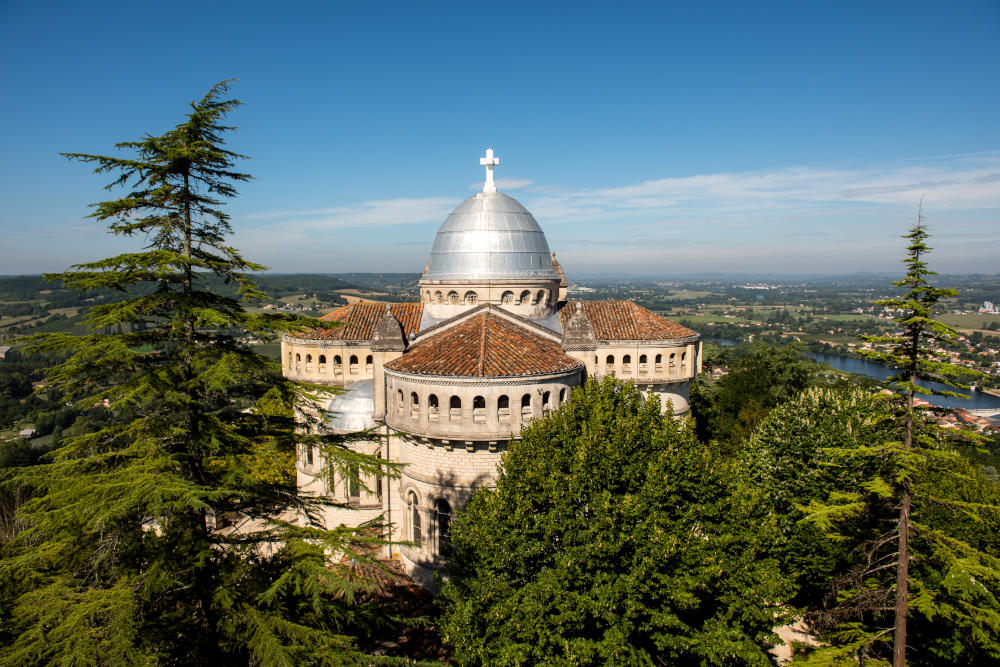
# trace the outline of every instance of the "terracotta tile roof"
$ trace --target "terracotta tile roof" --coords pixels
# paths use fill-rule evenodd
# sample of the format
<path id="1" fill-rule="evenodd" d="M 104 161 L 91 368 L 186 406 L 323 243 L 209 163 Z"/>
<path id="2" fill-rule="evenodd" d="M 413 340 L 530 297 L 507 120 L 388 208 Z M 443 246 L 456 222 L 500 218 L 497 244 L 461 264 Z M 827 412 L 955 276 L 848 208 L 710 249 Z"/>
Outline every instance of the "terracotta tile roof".
<path id="1" fill-rule="evenodd" d="M 425 375 L 471 377 L 505 377 L 535 375 L 570 370 L 584 365 L 580 362 L 564 354 L 558 343 L 531 332 L 507 318 L 487 310 L 414 345 L 399 358 L 386 364 L 387 369 Z"/>
<path id="2" fill-rule="evenodd" d="M 660 340 L 696 336 L 696 332 L 660 316 L 630 301 L 581 301 L 582 313 L 593 323 L 597 340 Z M 559 313 L 563 329 L 576 311 L 576 302 L 567 302 Z"/>
<path id="3" fill-rule="evenodd" d="M 314 329 L 303 333 L 300 337 L 333 340 L 371 340 L 375 326 L 385 311 L 385 303 L 358 302 L 335 309 L 318 319 L 325 321 L 342 323 L 342 326 L 332 329 Z M 407 337 L 418 330 L 421 319 L 423 307 L 423 303 L 390 303 L 392 313 L 400 322 Z"/>

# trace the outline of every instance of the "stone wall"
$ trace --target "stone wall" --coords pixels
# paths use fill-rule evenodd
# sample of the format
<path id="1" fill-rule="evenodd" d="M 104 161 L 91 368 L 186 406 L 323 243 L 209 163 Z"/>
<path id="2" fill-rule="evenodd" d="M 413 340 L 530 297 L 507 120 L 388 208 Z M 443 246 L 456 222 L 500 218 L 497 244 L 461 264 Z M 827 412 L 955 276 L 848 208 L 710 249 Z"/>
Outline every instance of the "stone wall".
<path id="1" fill-rule="evenodd" d="M 374 378 L 374 356 L 369 343 L 349 341 L 328 341 L 317 339 L 308 339 L 283 336 L 281 346 L 281 362 L 284 375 L 292 379 L 324 384 L 343 386 L 361 380 Z"/>
<path id="2" fill-rule="evenodd" d="M 582 383 L 582 369 L 577 368 L 562 373 L 514 378 L 452 378 L 412 375 L 390 370 L 385 370 L 387 394 L 386 423 L 397 430 L 427 437 L 478 441 L 509 437 L 519 432 L 522 426 L 543 415 L 546 410 L 553 410 L 569 398 L 572 388 Z"/>
<path id="3" fill-rule="evenodd" d="M 450 283 L 435 281 L 421 281 L 420 286 L 421 299 L 429 316 L 439 320 L 452 317 L 480 304 L 487 303 L 502 306 L 510 312 L 526 318 L 546 318 L 554 312 L 558 302 L 560 291 L 560 280 L 534 281 L 490 281 L 463 281 L 459 283 Z"/>

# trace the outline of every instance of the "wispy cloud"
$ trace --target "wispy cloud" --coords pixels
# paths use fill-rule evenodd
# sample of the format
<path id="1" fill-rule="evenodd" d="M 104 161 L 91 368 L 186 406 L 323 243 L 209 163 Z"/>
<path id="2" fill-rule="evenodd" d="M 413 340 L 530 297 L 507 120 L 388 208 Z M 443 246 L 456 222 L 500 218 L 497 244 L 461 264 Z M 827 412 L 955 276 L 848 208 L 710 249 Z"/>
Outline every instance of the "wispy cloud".
<path id="1" fill-rule="evenodd" d="M 859 168 L 832 168 L 798 167 L 760 171 L 693 175 L 685 177 L 657 179 L 613 188 L 562 191 L 550 190 L 535 197 L 530 206 L 537 216 L 555 220 L 568 218 L 589 220 L 623 214 L 699 212 L 713 215 L 743 211 L 763 212 L 784 209 L 812 209 L 846 204 L 887 205 L 915 205 L 922 195 L 937 209 L 1000 208 L 1000 154 L 979 154 L 917 163 L 910 162 Z"/>
<path id="2" fill-rule="evenodd" d="M 459 200 L 449 197 L 429 197 L 425 198 L 402 198 L 366 201 L 351 205 L 309 210 L 268 212 L 249 215 L 246 219 L 278 221 L 267 225 L 272 229 L 276 227 L 291 227 L 313 231 L 332 230 L 353 227 L 366 227 L 409 224 L 419 224 L 435 221 L 442 221 L 457 204 Z"/>

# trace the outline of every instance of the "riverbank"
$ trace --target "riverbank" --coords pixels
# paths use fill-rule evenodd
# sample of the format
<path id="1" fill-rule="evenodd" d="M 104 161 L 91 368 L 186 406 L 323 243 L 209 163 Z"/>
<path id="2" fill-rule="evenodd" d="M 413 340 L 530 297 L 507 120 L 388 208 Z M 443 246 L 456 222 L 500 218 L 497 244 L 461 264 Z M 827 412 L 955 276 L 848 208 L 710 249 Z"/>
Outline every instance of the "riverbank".
<path id="1" fill-rule="evenodd" d="M 991 410 L 995 409 L 1000 410 L 1000 393 L 995 390 L 979 389 L 972 391 L 953 388 L 940 383 L 920 381 L 920 385 L 933 390 L 957 392 L 967 398 L 957 398 L 949 396 L 922 395 L 921 398 L 938 407 Z M 860 357 L 848 357 L 824 353 L 809 353 L 813 360 L 845 372 L 859 374 L 883 381 L 895 373 L 892 369 Z"/>

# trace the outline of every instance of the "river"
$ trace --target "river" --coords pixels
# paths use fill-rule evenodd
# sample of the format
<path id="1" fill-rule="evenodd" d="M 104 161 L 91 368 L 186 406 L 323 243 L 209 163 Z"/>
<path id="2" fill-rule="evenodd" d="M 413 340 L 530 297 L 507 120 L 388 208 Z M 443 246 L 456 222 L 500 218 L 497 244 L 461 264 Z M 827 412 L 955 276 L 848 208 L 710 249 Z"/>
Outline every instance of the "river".
<path id="1" fill-rule="evenodd" d="M 978 391 L 971 392 L 959 389 L 954 389 L 940 383 L 920 381 L 921 385 L 932 389 L 953 391 L 969 396 L 969 399 L 960 399 L 948 396 L 918 395 L 923 399 L 936 406 L 952 408 L 957 407 L 969 409 L 995 409 L 1000 411 L 1000 397 L 995 396 Z M 860 358 L 818 353 L 810 353 L 813 359 L 842 371 L 861 374 L 881 381 L 892 375 L 893 371 L 880 364 Z M 728 346 L 735 345 L 737 341 L 723 338 L 705 337 L 704 342 Z"/>

